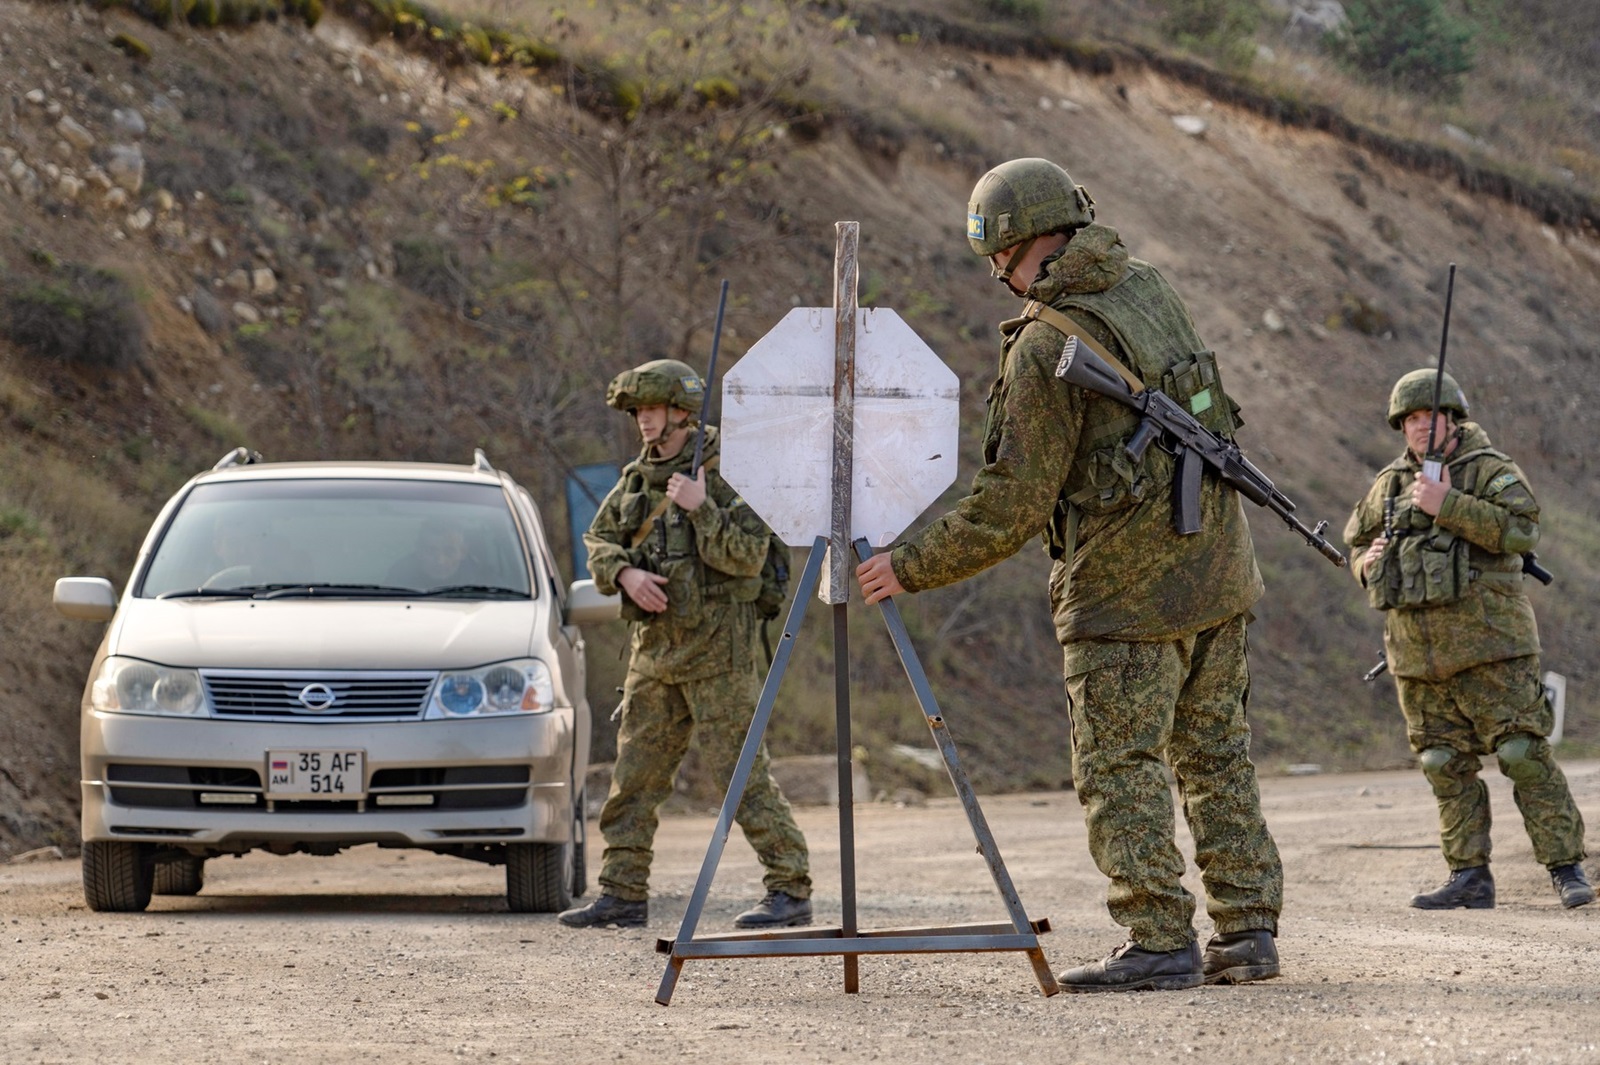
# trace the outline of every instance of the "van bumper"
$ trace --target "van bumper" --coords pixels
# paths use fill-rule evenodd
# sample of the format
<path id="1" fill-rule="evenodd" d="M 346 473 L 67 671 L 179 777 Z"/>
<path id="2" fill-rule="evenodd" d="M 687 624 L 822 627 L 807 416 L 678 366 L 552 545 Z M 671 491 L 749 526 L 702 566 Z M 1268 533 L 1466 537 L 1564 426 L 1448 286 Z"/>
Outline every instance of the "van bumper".
<path id="1" fill-rule="evenodd" d="M 82 833 L 84 841 L 137 840 L 227 853 L 303 842 L 340 847 L 369 843 L 440 848 L 463 844 L 569 841 L 577 798 L 573 776 L 574 710 L 559 708 L 547 713 L 460 720 L 341 723 L 244 722 L 87 712 L 82 733 Z M 358 793 L 319 799 L 276 799 L 268 789 L 267 751 L 362 751 L 363 764 Z"/>

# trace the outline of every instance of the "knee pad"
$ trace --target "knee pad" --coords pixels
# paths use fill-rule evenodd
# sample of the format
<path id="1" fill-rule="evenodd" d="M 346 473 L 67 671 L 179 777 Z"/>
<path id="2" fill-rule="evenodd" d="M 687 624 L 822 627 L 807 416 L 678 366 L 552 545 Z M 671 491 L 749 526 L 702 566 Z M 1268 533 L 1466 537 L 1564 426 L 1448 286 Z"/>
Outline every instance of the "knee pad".
<path id="1" fill-rule="evenodd" d="M 1420 752 L 1419 763 L 1426 778 L 1433 784 L 1440 784 L 1450 779 L 1444 771 L 1459 752 L 1447 747 L 1430 747 Z"/>
<path id="2" fill-rule="evenodd" d="M 1515 784 L 1528 785 L 1539 782 L 1546 774 L 1543 740 L 1530 734 L 1520 733 L 1507 739 L 1497 746 L 1495 753 L 1502 773 Z"/>

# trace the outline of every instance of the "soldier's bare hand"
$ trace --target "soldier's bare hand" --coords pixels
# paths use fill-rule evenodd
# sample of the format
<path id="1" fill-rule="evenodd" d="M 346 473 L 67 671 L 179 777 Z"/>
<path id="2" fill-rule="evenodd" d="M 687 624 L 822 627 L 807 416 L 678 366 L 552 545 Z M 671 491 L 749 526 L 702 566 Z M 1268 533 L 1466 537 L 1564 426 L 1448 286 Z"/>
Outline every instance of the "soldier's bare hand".
<path id="1" fill-rule="evenodd" d="M 868 605 L 875 604 L 891 596 L 903 593 L 905 590 L 894 572 L 888 552 L 876 555 L 857 566 L 855 573 Z"/>
<path id="2" fill-rule="evenodd" d="M 694 511 L 706 500 L 705 477 L 705 470 L 703 466 L 698 472 L 696 479 L 691 479 L 680 473 L 671 476 L 665 490 L 666 497 L 685 511 Z"/>
<path id="3" fill-rule="evenodd" d="M 651 613 L 660 613 L 667 609 L 668 599 L 663 587 L 669 581 L 666 577 L 634 567 L 625 567 L 618 575 L 616 583 L 639 608 Z"/>
<path id="4" fill-rule="evenodd" d="M 1411 502 L 1429 516 L 1437 516 L 1452 485 L 1449 466 L 1441 466 L 1441 476 L 1439 480 L 1434 480 L 1421 476 L 1413 483 L 1411 491 Z"/>
<path id="5" fill-rule="evenodd" d="M 1380 537 L 1373 541 L 1362 558 L 1363 572 L 1370 575 L 1383 553 L 1388 544 L 1388 540 L 1384 537 Z"/>

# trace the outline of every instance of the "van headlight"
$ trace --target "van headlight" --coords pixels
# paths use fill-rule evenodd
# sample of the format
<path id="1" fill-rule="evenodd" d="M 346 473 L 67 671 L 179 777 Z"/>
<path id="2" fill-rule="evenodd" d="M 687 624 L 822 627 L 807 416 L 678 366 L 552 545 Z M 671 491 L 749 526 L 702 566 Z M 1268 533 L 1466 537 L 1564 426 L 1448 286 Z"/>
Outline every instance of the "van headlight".
<path id="1" fill-rule="evenodd" d="M 427 716 L 434 719 L 514 713 L 538 713 L 553 710 L 553 683 L 548 666 L 536 659 L 525 659 L 464 670 L 447 671 L 440 675 L 431 700 Z"/>
<path id="2" fill-rule="evenodd" d="M 167 667 L 131 658 L 112 656 L 105 660 L 91 687 L 91 705 L 96 711 L 184 716 L 203 716 L 206 711 L 206 702 L 198 671 Z"/>

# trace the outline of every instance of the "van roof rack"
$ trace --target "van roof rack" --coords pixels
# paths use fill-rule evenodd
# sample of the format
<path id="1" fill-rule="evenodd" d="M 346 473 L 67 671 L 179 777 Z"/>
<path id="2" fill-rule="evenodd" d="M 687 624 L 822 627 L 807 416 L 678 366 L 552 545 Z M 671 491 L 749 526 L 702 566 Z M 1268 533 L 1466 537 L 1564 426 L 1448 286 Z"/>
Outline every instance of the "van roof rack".
<path id="1" fill-rule="evenodd" d="M 261 454 L 244 446 L 240 446 L 225 454 L 211 469 L 217 470 L 240 465 L 256 464 L 264 461 Z"/>
<path id="2" fill-rule="evenodd" d="M 485 452 L 482 448 L 475 448 L 473 456 L 473 465 L 474 469 L 485 472 L 497 472 L 488 458 Z"/>

